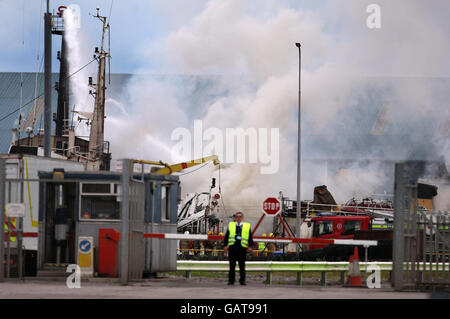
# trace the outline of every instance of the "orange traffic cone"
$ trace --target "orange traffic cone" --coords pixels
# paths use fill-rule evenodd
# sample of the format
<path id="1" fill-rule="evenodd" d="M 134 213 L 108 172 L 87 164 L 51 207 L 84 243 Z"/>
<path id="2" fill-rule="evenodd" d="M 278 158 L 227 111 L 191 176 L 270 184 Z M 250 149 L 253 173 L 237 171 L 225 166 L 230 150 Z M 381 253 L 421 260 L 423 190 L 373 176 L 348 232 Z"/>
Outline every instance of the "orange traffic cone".
<path id="1" fill-rule="evenodd" d="M 359 264 L 358 248 L 355 245 L 354 251 L 354 255 L 349 257 L 349 266 L 347 287 L 362 287 L 362 283 Z"/>

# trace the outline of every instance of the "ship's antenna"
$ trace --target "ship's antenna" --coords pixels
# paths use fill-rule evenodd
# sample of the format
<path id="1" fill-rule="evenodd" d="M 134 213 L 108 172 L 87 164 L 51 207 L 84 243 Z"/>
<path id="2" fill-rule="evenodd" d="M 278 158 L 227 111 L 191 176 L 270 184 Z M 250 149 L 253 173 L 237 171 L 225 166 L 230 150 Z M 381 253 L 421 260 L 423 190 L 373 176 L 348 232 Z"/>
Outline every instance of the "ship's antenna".
<path id="1" fill-rule="evenodd" d="M 108 25 L 110 22 L 111 14 L 113 6 L 114 0 L 111 0 L 111 4 L 108 18 Z"/>
<path id="2" fill-rule="evenodd" d="M 110 85 L 111 75 L 111 70 L 110 65 L 111 57 L 110 40 L 110 27 L 109 22 L 107 26 L 108 30 L 108 85 Z"/>
<path id="3" fill-rule="evenodd" d="M 23 94 L 23 67 L 21 68 L 20 81 L 20 90 L 19 107 L 18 128 L 17 126 L 18 138 L 18 147 L 20 153 L 20 133 L 22 121 L 22 114 Z M 24 0 L 22 0 L 22 39 L 21 43 L 22 49 L 22 61 L 23 61 L 25 53 L 24 52 L 24 48 L 25 44 L 24 39 L 24 22 L 25 16 L 24 12 L 25 12 Z"/>
<path id="4" fill-rule="evenodd" d="M 111 4 L 109 13 L 107 22 L 108 21 L 107 25 L 108 29 L 108 67 L 108 84 L 110 85 L 111 76 L 110 76 L 111 74 L 110 69 L 111 71 L 110 64 L 111 59 L 110 38 L 110 22 L 112 10 L 114 2 L 114 0 L 111 0 Z"/>
<path id="5" fill-rule="evenodd" d="M 34 93 L 34 97 L 36 100 L 37 96 L 38 81 L 39 67 L 40 69 L 39 62 L 39 58 L 41 41 L 42 27 L 41 29 L 42 23 L 42 19 L 39 19 L 39 23 L 38 42 L 37 56 L 36 65 L 35 84 Z M 36 121 L 36 107 L 34 107 L 33 110 L 33 128 L 34 130 L 34 125 Z M 43 0 L 41 0 L 41 3 L 39 17 L 43 16 L 42 15 L 43 7 Z M 36 103 L 35 101 L 34 106 Z"/>

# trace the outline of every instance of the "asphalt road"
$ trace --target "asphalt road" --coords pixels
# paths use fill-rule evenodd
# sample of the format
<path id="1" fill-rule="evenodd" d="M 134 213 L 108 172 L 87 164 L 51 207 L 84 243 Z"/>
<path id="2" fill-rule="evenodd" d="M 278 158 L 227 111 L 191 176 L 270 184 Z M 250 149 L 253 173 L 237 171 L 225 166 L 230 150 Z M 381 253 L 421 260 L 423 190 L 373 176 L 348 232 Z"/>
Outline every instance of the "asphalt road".
<path id="1" fill-rule="evenodd" d="M 430 293 L 422 292 L 396 292 L 386 282 L 380 289 L 358 288 L 348 288 L 340 286 L 324 287 L 313 285 L 299 287 L 294 284 L 275 284 L 269 285 L 259 282 L 250 282 L 245 286 L 236 285 L 228 286 L 223 278 L 210 278 L 196 277 L 187 279 L 183 277 L 168 277 L 170 278 L 147 279 L 142 282 L 131 283 L 125 286 L 120 284 L 117 280 L 99 279 L 94 278 L 89 281 L 82 281 L 80 288 L 68 288 L 64 279 L 56 281 L 29 279 L 22 281 L 8 281 L 0 283 L 0 299 L 121 299 L 237 299 L 241 298 L 250 299 L 426 299 L 430 298 Z"/>

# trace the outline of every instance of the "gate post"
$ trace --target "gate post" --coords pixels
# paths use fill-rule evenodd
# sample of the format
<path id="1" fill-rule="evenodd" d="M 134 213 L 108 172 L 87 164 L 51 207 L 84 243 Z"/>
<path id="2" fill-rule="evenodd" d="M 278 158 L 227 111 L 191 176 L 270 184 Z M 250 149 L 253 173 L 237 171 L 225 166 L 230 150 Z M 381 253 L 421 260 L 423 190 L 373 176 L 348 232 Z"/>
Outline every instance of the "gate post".
<path id="1" fill-rule="evenodd" d="M 0 158 L 0 228 L 1 232 L 0 241 L 0 282 L 4 280 L 4 256 L 5 253 L 4 248 L 4 225 L 5 209 L 4 211 L 5 203 L 5 173 L 6 175 L 5 168 L 5 160 L 4 158 Z"/>
<path id="2" fill-rule="evenodd" d="M 130 185 L 130 179 L 132 172 L 132 164 L 133 162 L 129 159 L 123 159 L 121 180 L 122 190 L 122 197 L 121 220 L 121 229 L 120 252 L 120 278 L 121 284 L 125 285 L 128 284 L 128 276 L 129 254 L 129 219 Z"/>
<path id="3" fill-rule="evenodd" d="M 404 252 L 404 220 L 405 188 L 404 165 L 403 163 L 395 163 L 395 170 L 394 193 L 394 223 L 393 246 L 393 258 L 392 285 L 395 290 L 401 290 L 403 287 L 403 274 Z"/>

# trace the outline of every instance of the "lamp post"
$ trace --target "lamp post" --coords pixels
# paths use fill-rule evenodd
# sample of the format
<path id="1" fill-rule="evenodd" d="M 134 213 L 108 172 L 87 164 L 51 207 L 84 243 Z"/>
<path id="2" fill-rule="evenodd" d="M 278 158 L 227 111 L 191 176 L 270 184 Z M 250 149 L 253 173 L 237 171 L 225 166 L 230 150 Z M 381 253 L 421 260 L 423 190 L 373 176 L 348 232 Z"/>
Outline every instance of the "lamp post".
<path id="1" fill-rule="evenodd" d="M 297 199 L 296 220 L 296 231 L 295 235 L 297 238 L 300 237 L 301 217 L 301 43 L 295 43 L 296 47 L 298 47 L 299 53 L 299 80 L 298 103 L 298 138 L 297 161 Z M 300 250 L 300 246 L 301 245 L 297 244 L 296 251 L 297 259 L 299 256 Z"/>

